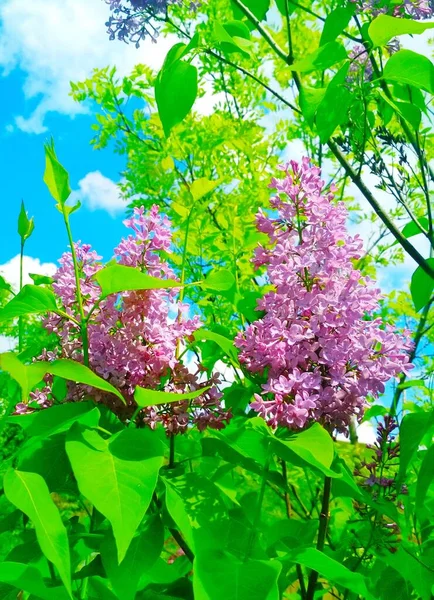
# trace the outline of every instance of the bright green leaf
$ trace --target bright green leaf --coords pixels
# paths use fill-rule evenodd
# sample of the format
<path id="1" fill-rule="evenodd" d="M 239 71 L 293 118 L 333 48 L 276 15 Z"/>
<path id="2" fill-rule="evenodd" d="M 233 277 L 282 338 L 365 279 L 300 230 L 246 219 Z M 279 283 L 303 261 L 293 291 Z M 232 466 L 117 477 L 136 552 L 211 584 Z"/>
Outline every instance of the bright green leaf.
<path id="1" fill-rule="evenodd" d="M 11 293 L 13 293 L 13 290 L 11 285 L 6 281 L 2 275 L 0 275 L 0 291 L 3 290 L 5 290 Z"/>
<path id="2" fill-rule="evenodd" d="M 339 7 L 333 10 L 326 18 L 320 40 L 320 46 L 333 41 L 343 32 L 348 25 L 355 11 L 355 6 L 350 5 L 345 7 Z"/>
<path id="3" fill-rule="evenodd" d="M 325 143 L 331 137 L 338 126 L 346 122 L 348 118 L 348 110 L 351 103 L 351 93 L 346 87 L 340 85 L 338 86 L 329 86 L 323 99 L 317 109 L 315 120 L 321 143 Z"/>
<path id="4" fill-rule="evenodd" d="M 46 558 L 54 564 L 58 571 L 61 579 L 72 598 L 71 586 L 70 559 L 68 538 L 66 530 L 61 520 L 59 512 L 50 495 L 47 485 L 42 477 L 37 474 L 9 469 L 4 476 L 4 491 L 8 500 L 29 517 L 34 525 L 38 542 Z"/>
<path id="5" fill-rule="evenodd" d="M 251 559 L 242 561 L 231 555 L 218 549 L 200 552 L 194 562 L 193 577 L 194 599 L 200 600 L 278 600 L 280 596 L 277 582 L 282 566 L 277 560 L 257 560 Z"/>
<path id="6" fill-rule="evenodd" d="M 59 405 L 55 405 L 46 410 L 43 410 L 28 414 L 9 417 L 8 421 L 21 426 L 27 436 L 32 437 L 36 436 L 41 437 L 48 437 L 54 434 L 66 431 L 77 421 L 81 420 L 83 416 L 93 411 L 95 408 L 94 402 L 78 402 L 76 403 L 67 403 Z"/>
<path id="7" fill-rule="evenodd" d="M 68 600 L 70 596 L 64 587 L 47 587 L 43 579 L 40 571 L 34 566 L 15 562 L 6 561 L 0 563 L 0 582 L 8 584 L 31 595 L 36 598 L 44 600 Z M 18 598 L 17 594 L 15 597 Z"/>
<path id="8" fill-rule="evenodd" d="M 427 57 L 409 50 L 400 50 L 389 58 L 383 70 L 383 77 L 388 80 L 411 85 L 424 90 L 432 94 L 434 93 L 434 65 Z"/>
<path id="9" fill-rule="evenodd" d="M 179 123 L 189 114 L 197 96 L 197 69 L 192 65 L 182 60 L 178 59 L 170 63 L 169 66 L 164 66 L 158 75 L 155 84 L 155 96 L 157 104 L 159 116 L 161 120 L 166 137 L 168 137 L 173 127 Z"/>
<path id="10" fill-rule="evenodd" d="M 29 276 L 33 281 L 35 285 L 49 285 L 51 284 L 55 281 L 52 277 L 44 275 L 36 274 L 29 273 Z"/>
<path id="11" fill-rule="evenodd" d="M 347 53 L 343 45 L 337 41 L 333 41 L 325 44 L 310 54 L 297 61 L 290 67 L 292 71 L 304 72 L 308 72 L 316 70 L 323 71 L 329 68 L 335 64 L 347 58 Z"/>
<path id="12" fill-rule="evenodd" d="M 76 424 L 70 430 L 67 435 L 66 448 L 80 491 L 111 523 L 117 547 L 117 555 L 119 563 L 124 559 L 133 537 L 149 506 L 157 481 L 159 470 L 163 463 L 163 447 L 155 432 L 148 429 L 126 429 L 106 440 L 95 431 Z"/>
<path id="13" fill-rule="evenodd" d="M 402 231 L 403 237 L 409 238 L 419 234 L 423 233 L 419 226 L 413 221 L 411 221 L 405 225 Z M 429 223 L 427 217 L 422 217 L 417 220 L 423 228 L 428 232 L 429 227 Z M 398 240 L 395 240 L 394 245 L 399 244 Z"/>
<path id="14" fill-rule="evenodd" d="M 416 513 L 421 514 L 423 510 L 425 500 L 428 490 L 434 479 L 434 445 L 431 445 L 425 453 L 424 456 L 421 467 L 418 474 L 416 489 Z"/>
<path id="15" fill-rule="evenodd" d="M 34 222 L 33 218 L 29 219 L 25 208 L 23 200 L 21 203 L 21 207 L 18 219 L 18 234 L 22 241 L 22 243 L 30 237 L 34 229 Z"/>
<path id="16" fill-rule="evenodd" d="M 55 295 L 50 290 L 33 285 L 25 285 L 20 292 L 9 301 L 0 312 L 0 322 L 11 320 L 17 317 L 33 314 L 41 314 L 49 312 L 55 312 L 57 308 Z"/>
<path id="17" fill-rule="evenodd" d="M 389 41 L 397 36 L 407 34 L 421 34 L 426 30 L 434 27 L 434 23 L 430 22 L 423 22 L 381 14 L 373 19 L 368 28 L 368 34 L 374 46 L 374 47 L 386 45 Z"/>
<path id="18" fill-rule="evenodd" d="M 314 548 L 308 548 L 295 555 L 294 561 L 310 569 L 314 570 L 331 582 L 339 585 L 347 589 L 360 596 L 365 600 L 375 600 L 367 587 L 365 578 L 359 573 L 355 573 L 340 563 L 325 554 Z"/>
<path id="19" fill-rule="evenodd" d="M 250 57 L 250 51 L 253 44 L 249 39 L 250 33 L 247 27 L 240 21 L 233 21 L 226 24 L 215 23 L 213 34 L 221 49 L 224 53 L 239 52 Z"/>
<path id="20" fill-rule="evenodd" d="M 5 372 L 6 372 L 20 385 L 22 393 L 22 399 L 26 400 L 33 387 L 42 380 L 44 374 L 42 369 L 38 370 L 36 367 L 30 368 L 30 366 L 23 364 L 15 354 L 11 353 L 0 354 L 0 369 Z"/>
<path id="21" fill-rule="evenodd" d="M 400 446 L 400 456 L 399 479 L 403 480 L 408 467 L 414 456 L 423 438 L 434 424 L 434 412 L 418 412 L 405 415 L 401 423 L 399 436 Z"/>
<path id="22" fill-rule="evenodd" d="M 68 173 L 58 160 L 55 152 L 54 141 L 51 142 L 44 145 L 45 153 L 45 161 L 46 163 L 44 177 L 43 179 L 49 190 L 53 198 L 57 201 L 60 208 L 63 208 L 64 205 L 71 193 L 71 189 L 69 183 L 69 177 Z"/>
<path id="23" fill-rule="evenodd" d="M 180 283 L 174 280 L 154 277 L 142 272 L 134 267 L 117 264 L 104 267 L 93 276 L 101 287 L 101 298 L 105 298 L 111 294 L 118 293 L 125 291 L 152 289 L 179 288 L 183 286 Z"/>
<path id="24" fill-rule="evenodd" d="M 159 557 L 163 547 L 164 537 L 164 527 L 158 515 L 147 518 L 145 525 L 138 534 L 134 537 L 122 562 L 118 565 L 116 545 L 111 534 L 106 536 L 101 549 L 102 560 L 106 574 L 119 600 L 134 600 L 139 587 L 139 583 L 144 574 L 150 569 Z"/>
<path id="25" fill-rule="evenodd" d="M 419 266 L 413 273 L 411 280 L 410 289 L 411 294 L 414 306 L 417 312 L 426 306 L 430 300 L 434 290 L 434 279 L 429 275 Z M 434 269 L 434 258 L 428 258 L 426 262 Z"/>
<path id="26" fill-rule="evenodd" d="M 200 284 L 203 289 L 219 291 L 226 291 L 232 288 L 235 284 L 235 279 L 233 275 L 229 270 L 225 269 L 217 269 L 209 272 L 206 277 L 204 281 Z"/>
<path id="27" fill-rule="evenodd" d="M 210 180 L 206 178 L 199 178 L 193 181 L 189 189 L 194 201 L 197 201 L 209 193 L 213 191 L 222 184 L 221 180 Z"/>
<path id="28" fill-rule="evenodd" d="M 186 400 L 191 400 L 198 397 L 211 387 L 209 386 L 187 393 L 179 393 L 159 391 L 144 388 L 137 386 L 134 393 L 134 398 L 138 406 L 142 408 Z"/>
<path id="29" fill-rule="evenodd" d="M 416 379 L 412 380 L 407 380 L 404 382 L 399 384 L 398 387 L 400 389 L 407 389 L 413 387 L 426 387 L 426 383 L 424 380 L 420 379 Z"/>

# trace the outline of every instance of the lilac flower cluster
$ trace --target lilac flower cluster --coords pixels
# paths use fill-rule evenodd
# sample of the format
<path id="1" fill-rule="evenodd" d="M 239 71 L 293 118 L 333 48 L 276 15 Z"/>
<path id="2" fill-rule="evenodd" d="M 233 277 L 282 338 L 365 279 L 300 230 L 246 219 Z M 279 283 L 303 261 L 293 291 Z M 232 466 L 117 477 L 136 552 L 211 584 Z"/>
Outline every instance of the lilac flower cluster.
<path id="1" fill-rule="evenodd" d="M 434 13 L 434 0 L 402 0 L 399 4 L 393 3 L 393 4 L 384 0 L 351 0 L 349 1 L 357 5 L 358 12 L 363 13 L 368 13 L 375 17 L 381 14 L 390 14 L 396 17 L 404 17 L 408 16 L 414 19 L 419 20 L 431 18 Z"/>
<path id="2" fill-rule="evenodd" d="M 284 179 L 273 179 L 271 185 L 279 193 L 270 201 L 274 212 L 269 217 L 261 211 L 257 216 L 257 228 L 269 236 L 271 247 L 258 246 L 255 261 L 256 268 L 266 264 L 268 279 L 275 289 L 264 296 L 258 303 L 258 309 L 266 312 L 265 316 L 249 325 L 246 330 L 238 335 L 235 343 L 240 349 L 240 359 L 249 371 L 267 377 L 262 394 L 256 394 L 251 407 L 273 426 L 281 425 L 291 428 L 301 428 L 313 420 L 345 432 L 351 415 L 362 415 L 367 395 L 375 396 L 384 391 L 385 382 L 408 367 L 409 337 L 397 334 L 392 327 L 383 325 L 380 319 L 368 317 L 378 308 L 380 293 L 352 264 L 362 253 L 362 241 L 359 236 L 351 237 L 346 232 L 347 212 L 342 202 L 333 203 L 333 194 L 324 192 L 324 183 L 320 177 L 320 169 L 311 165 L 307 157 L 300 164 L 293 161 L 279 168 L 284 172 Z"/>
<path id="3" fill-rule="evenodd" d="M 362 44 L 356 44 L 349 53 L 350 63 L 347 79 L 347 82 L 353 82 L 357 77 L 359 73 L 363 72 L 363 78 L 365 82 L 371 80 L 373 72 L 372 64 L 369 59 L 369 56 L 365 48 Z"/>
<path id="4" fill-rule="evenodd" d="M 182 0 L 104 0 L 110 7 L 112 13 L 106 24 L 110 40 L 118 39 L 125 42 L 133 42 L 138 49 L 141 41 L 145 40 L 148 35 L 152 41 L 156 42 L 158 35 L 158 30 L 153 21 L 157 16 L 164 16 L 169 5 L 182 4 Z M 199 5 L 198 2 L 192 1 L 188 3 L 191 10 L 196 10 Z"/>
<path id="5" fill-rule="evenodd" d="M 231 416 L 220 404 L 221 395 L 216 386 L 219 382 L 218 373 L 208 381 L 201 381 L 202 365 L 196 365 L 196 372 L 189 371 L 178 357 L 184 340 L 189 338 L 201 324 L 198 317 L 188 318 L 189 306 L 176 300 L 177 290 L 173 288 L 124 292 L 99 302 L 100 288 L 93 277 L 102 267 L 99 256 L 88 245 L 77 243 L 75 247 L 80 268 L 80 283 L 85 315 L 90 315 L 88 330 L 90 368 L 121 391 L 127 403 L 126 408 L 112 395 L 95 389 L 73 384 L 69 386 L 67 401 L 77 401 L 90 396 L 99 402 L 103 402 L 123 418 L 130 418 L 135 406 L 133 395 L 136 386 L 180 393 L 211 386 L 208 390 L 193 400 L 152 407 L 141 411 L 138 418 L 152 428 L 158 422 L 162 422 L 169 433 L 184 432 L 193 422 L 201 431 L 207 427 L 222 428 Z M 170 220 L 160 214 L 157 205 L 153 207 L 147 215 L 142 208 L 135 208 L 132 217 L 123 222 L 133 232 L 122 240 L 114 251 L 118 264 L 136 267 L 152 276 L 162 278 L 175 278 L 175 274 L 160 256 L 161 251 L 169 251 L 171 243 Z M 59 337 L 62 358 L 70 358 L 83 362 L 83 351 L 79 327 L 72 321 L 50 314 L 44 323 L 45 327 Z M 72 253 L 65 253 L 60 260 L 61 265 L 54 276 L 53 289 L 62 302 L 67 313 L 78 319 L 78 311 Z M 33 400 L 47 406 L 49 387 L 44 387 Z M 59 358 L 53 354 L 49 359 Z M 171 313 L 178 314 L 172 319 Z"/>

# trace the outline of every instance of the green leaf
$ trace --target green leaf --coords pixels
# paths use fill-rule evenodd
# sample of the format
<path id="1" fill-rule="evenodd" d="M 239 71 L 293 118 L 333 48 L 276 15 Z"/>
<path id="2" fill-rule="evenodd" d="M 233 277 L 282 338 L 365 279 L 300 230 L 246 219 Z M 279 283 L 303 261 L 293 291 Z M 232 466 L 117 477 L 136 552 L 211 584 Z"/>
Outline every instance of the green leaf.
<path id="1" fill-rule="evenodd" d="M 368 34 L 372 42 L 374 47 L 382 46 L 386 45 L 389 41 L 397 36 L 407 34 L 420 34 L 429 29 L 434 28 L 434 23 L 430 22 L 422 22 L 409 19 L 405 19 L 381 14 L 373 19 L 368 28 Z"/>
<path id="2" fill-rule="evenodd" d="M 326 88 L 310 88 L 304 85 L 300 92 L 300 107 L 302 111 L 303 115 L 309 124 L 312 129 L 315 122 L 315 115 L 317 110 L 324 98 L 327 90 Z"/>
<path id="3" fill-rule="evenodd" d="M 355 6 L 347 6 L 345 7 L 339 7 L 333 10 L 326 18 L 320 40 L 320 46 L 333 41 L 343 32 L 348 25 L 355 11 Z"/>
<path id="4" fill-rule="evenodd" d="M 134 393 L 134 398 L 138 406 L 142 408 L 186 400 L 190 400 L 198 397 L 210 388 L 210 386 L 204 387 L 194 391 L 186 393 L 179 393 L 159 391 L 144 388 L 137 386 Z"/>
<path id="5" fill-rule="evenodd" d="M 30 237 L 34 229 L 34 222 L 33 218 L 29 219 L 27 215 L 23 200 L 21 203 L 21 208 L 18 219 L 18 233 L 22 241 L 22 243 Z"/>
<path id="6" fill-rule="evenodd" d="M 226 291 L 231 289 L 235 284 L 235 279 L 233 275 L 229 270 L 225 269 L 217 269 L 209 272 L 204 280 L 200 284 L 203 289 L 219 291 Z"/>
<path id="7" fill-rule="evenodd" d="M 217 22 L 214 25 L 213 34 L 221 49 L 224 53 L 239 52 L 250 57 L 253 44 L 250 40 L 250 32 L 246 25 L 240 21 L 233 21 L 222 25 Z"/>
<path id="8" fill-rule="evenodd" d="M 9 469 L 4 476 L 4 491 L 8 500 L 29 517 L 34 526 L 38 542 L 46 558 L 54 564 L 58 571 L 61 579 L 70 596 L 72 597 L 71 585 L 70 558 L 68 538 L 66 530 L 63 524 L 58 510 L 51 498 L 47 485 L 42 477 L 37 474 Z"/>
<path id="9" fill-rule="evenodd" d="M 68 430 L 72 424 L 81 419 L 86 414 L 92 411 L 95 407 L 94 402 L 81 402 L 77 403 L 67 403 L 60 405 L 55 405 L 47 409 L 24 415 L 16 415 L 8 418 L 8 422 L 15 424 L 20 425 L 27 436 L 32 437 L 36 436 L 45 437 Z"/>
<path id="10" fill-rule="evenodd" d="M 26 400 L 33 387 L 42 380 L 44 374 L 42 370 L 39 371 L 35 368 L 31 369 L 28 365 L 24 365 L 14 353 L 4 353 L 0 355 L 0 369 L 5 372 L 6 372 L 20 385 L 22 394 L 22 399 Z"/>
<path id="11" fill-rule="evenodd" d="M 419 412 L 405 415 L 401 423 L 399 436 L 400 446 L 400 455 L 399 478 L 402 482 L 408 467 L 422 440 L 426 434 L 434 424 L 434 412 Z"/>
<path id="12" fill-rule="evenodd" d="M 331 582 L 341 586 L 360 596 L 365 600 L 375 600 L 367 587 L 365 579 L 360 573 L 355 573 L 351 571 L 343 565 L 325 554 L 314 548 L 308 548 L 296 554 L 294 561 L 310 569 L 314 570 Z"/>
<path id="13" fill-rule="evenodd" d="M 434 279 L 430 276 L 419 266 L 413 273 L 411 280 L 410 289 L 413 303 L 416 311 L 420 310 L 427 305 L 430 300 L 434 290 Z M 429 258 L 425 261 L 434 269 L 434 258 Z"/>
<path id="14" fill-rule="evenodd" d="M 237 351 L 233 344 L 233 341 L 223 336 L 212 331 L 201 328 L 195 331 L 193 335 L 194 339 L 197 341 L 209 340 L 215 342 L 224 352 L 230 359 L 234 366 L 239 366 L 238 356 Z"/>
<path id="15" fill-rule="evenodd" d="M 29 273 L 29 276 L 33 281 L 35 285 L 50 285 L 55 281 L 52 277 L 44 275 L 36 274 Z"/>
<path id="16" fill-rule="evenodd" d="M 411 221 L 405 225 L 401 233 L 407 238 L 423 233 L 419 226 L 413 221 Z M 428 232 L 429 226 L 429 222 L 426 217 L 422 217 L 417 220 L 423 228 Z M 399 244 L 398 240 L 395 240 L 393 245 Z"/>
<path id="17" fill-rule="evenodd" d="M 424 380 L 420 379 L 416 379 L 412 380 L 408 380 L 404 382 L 399 384 L 397 387 L 400 389 L 407 389 L 413 387 L 426 387 L 426 383 Z"/>
<path id="18" fill-rule="evenodd" d="M 244 0 L 243 4 L 246 6 L 259 21 L 263 21 L 270 7 L 270 0 Z M 232 8 L 234 15 L 236 19 L 246 19 L 244 14 L 235 3 L 232 3 Z M 251 21 L 247 21 L 247 25 L 249 25 Z M 253 24 L 250 28 L 254 28 Z M 284 12 L 281 14 L 285 14 Z"/>
<path id="19" fill-rule="evenodd" d="M 434 93 L 434 65 L 427 57 L 409 50 L 401 50 L 391 56 L 384 67 L 383 76 L 386 80 L 396 81 L 400 83 L 408 84 L 424 90 L 432 94 Z"/>
<path id="20" fill-rule="evenodd" d="M 332 86 L 330 85 L 327 89 L 325 96 L 318 107 L 315 120 L 321 143 L 325 143 L 331 137 L 338 126 L 346 122 L 348 118 L 348 110 L 351 103 L 351 93 L 344 85 Z"/>
<path id="21" fill-rule="evenodd" d="M 413 103 L 396 101 L 391 100 L 382 90 L 378 90 L 379 95 L 381 96 L 383 100 L 393 108 L 394 112 L 401 116 L 404 119 L 412 126 L 415 131 L 418 131 L 420 126 L 421 120 L 421 110 L 415 105 Z"/>
<path id="22" fill-rule="evenodd" d="M 216 180 L 210 180 L 206 178 L 199 178 L 192 182 L 189 190 L 195 202 L 199 200 L 209 193 L 213 191 L 223 183 L 220 179 Z"/>
<path id="23" fill-rule="evenodd" d="M 320 47 L 312 53 L 297 61 L 290 67 L 292 71 L 304 72 L 308 72 L 316 70 L 323 71 L 329 68 L 335 64 L 347 58 L 347 53 L 343 45 L 336 41 L 329 42 Z"/>
<path id="24" fill-rule="evenodd" d="M 364 414 L 362 422 L 364 422 L 368 421 L 373 418 L 374 418 L 388 414 L 389 410 L 385 407 L 377 404 L 370 407 Z"/>
<path id="25" fill-rule="evenodd" d="M 81 492 L 111 524 L 116 542 L 118 562 L 122 562 L 135 533 L 149 506 L 157 481 L 159 470 L 163 463 L 163 446 L 156 433 L 148 429 L 126 429 L 106 440 L 95 431 L 76 424 L 67 433 L 66 450 Z"/>
<path id="26" fill-rule="evenodd" d="M 0 291 L 3 290 L 5 290 L 11 293 L 13 293 L 13 290 L 11 286 L 5 279 L 1 274 L 0 276 Z"/>
<path id="27" fill-rule="evenodd" d="M 310 466 L 314 467 L 326 475 L 333 477 L 339 477 L 340 475 L 330 469 L 333 460 L 334 454 L 333 440 L 326 430 L 316 422 L 306 430 L 293 434 L 289 439 L 284 440 L 272 435 L 270 440 L 275 451 L 280 457 L 289 462 L 294 462 L 294 458 L 298 458 Z"/>
<path id="28" fill-rule="evenodd" d="M 47 373 L 72 381 L 90 386 L 114 394 L 126 405 L 126 402 L 123 396 L 114 386 L 104 379 L 95 374 L 92 370 L 82 364 L 70 359 L 59 359 L 54 361 L 38 362 L 28 368 L 42 369 Z"/>
<path id="29" fill-rule="evenodd" d="M 28 593 L 35 597 L 44 600 L 67 600 L 71 597 L 63 587 L 47 587 L 44 582 L 40 571 L 35 566 L 14 562 L 6 561 L 0 563 L 0 581 L 15 587 Z"/>
<path id="30" fill-rule="evenodd" d="M 282 566 L 277 560 L 258 560 L 250 559 L 244 562 L 226 552 L 217 549 L 203 551 L 195 557 L 193 573 L 194 600 L 279 600 L 280 596 L 277 582 Z"/>
<path id="31" fill-rule="evenodd" d="M 117 554 L 115 541 L 111 535 L 107 535 L 101 547 L 102 561 L 108 578 L 119 600 L 135 600 L 141 578 L 153 565 L 157 560 L 162 550 L 164 541 L 164 528 L 159 516 L 152 516 L 147 518 L 144 528 L 134 537 L 122 562 L 118 564 Z"/>
<path id="32" fill-rule="evenodd" d="M 174 280 L 154 277 L 141 272 L 137 268 L 123 265 L 116 264 L 105 267 L 97 272 L 94 276 L 101 288 L 101 299 L 105 298 L 111 294 L 127 291 L 151 289 L 155 289 L 178 288 L 182 287 L 181 283 Z"/>
<path id="33" fill-rule="evenodd" d="M 17 317 L 34 314 L 41 314 L 49 312 L 57 312 L 56 298 L 52 291 L 33 285 L 24 285 L 21 291 L 8 302 L 0 312 L 0 322 L 11 320 Z"/>
<path id="34" fill-rule="evenodd" d="M 59 208 L 63 208 L 67 199 L 71 193 L 71 189 L 69 183 L 69 177 L 68 173 L 58 160 L 55 151 L 54 142 L 52 139 L 51 142 L 44 145 L 45 153 L 45 171 L 43 179 L 48 188 L 51 195 L 57 201 Z"/>
<path id="35" fill-rule="evenodd" d="M 164 65 L 157 77 L 155 83 L 155 97 L 158 109 L 159 116 L 161 120 L 166 137 L 168 137 L 173 127 L 181 122 L 189 114 L 197 96 L 197 69 L 192 65 L 180 59 L 171 62 L 168 66 Z"/>
<path id="36" fill-rule="evenodd" d="M 418 475 L 416 489 L 416 512 L 419 516 L 424 508 L 424 504 L 427 492 L 434 479 L 434 445 L 431 445 L 425 453 Z"/>

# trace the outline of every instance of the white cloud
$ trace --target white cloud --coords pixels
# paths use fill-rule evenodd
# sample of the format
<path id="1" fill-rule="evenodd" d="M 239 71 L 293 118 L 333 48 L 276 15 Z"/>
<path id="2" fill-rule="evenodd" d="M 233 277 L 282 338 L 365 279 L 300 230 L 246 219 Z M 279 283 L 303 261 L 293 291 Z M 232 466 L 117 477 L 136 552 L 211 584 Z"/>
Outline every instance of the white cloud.
<path id="1" fill-rule="evenodd" d="M 23 283 L 26 284 L 33 283 L 32 279 L 29 277 L 29 273 L 52 276 L 58 267 L 53 263 L 41 263 L 40 259 L 27 256 L 23 256 Z M 15 290 L 19 290 L 19 279 L 20 257 L 18 253 L 17 255 L 4 264 L 0 265 L 0 273 L 12 286 Z"/>
<path id="2" fill-rule="evenodd" d="M 50 111 L 72 116 L 84 112 L 86 108 L 69 98 L 69 82 L 89 77 L 93 68 L 116 65 L 121 74 L 126 74 L 138 63 L 142 62 L 156 69 L 160 67 L 168 50 L 175 40 L 174 36 L 160 38 L 156 44 L 146 40 L 139 49 L 118 41 L 109 41 L 105 25 L 109 14 L 109 8 L 103 0 L 32 0 L 1 0 L 0 5 L 0 67 L 5 75 L 18 68 L 25 74 L 24 92 L 26 99 L 36 99 L 38 103 L 31 115 L 16 115 L 15 122 L 17 127 L 29 133 L 42 133 L 46 131 L 45 118 Z"/>
<path id="3" fill-rule="evenodd" d="M 79 189 L 74 191 L 70 198 L 72 202 L 79 200 L 91 210 L 103 209 L 113 216 L 116 214 L 125 210 L 125 202 L 121 199 L 118 186 L 111 179 L 106 177 L 99 171 L 88 172 L 84 178 L 79 181 Z"/>

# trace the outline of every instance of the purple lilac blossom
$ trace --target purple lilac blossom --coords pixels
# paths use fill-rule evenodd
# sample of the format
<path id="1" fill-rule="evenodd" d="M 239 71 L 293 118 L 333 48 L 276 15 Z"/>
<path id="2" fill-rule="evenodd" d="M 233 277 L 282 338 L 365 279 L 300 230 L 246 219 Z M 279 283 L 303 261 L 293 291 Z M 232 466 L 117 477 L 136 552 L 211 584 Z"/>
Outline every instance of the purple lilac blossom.
<path id="1" fill-rule="evenodd" d="M 251 407 L 272 426 L 280 425 L 296 429 L 316 421 L 345 433 L 352 415 L 360 417 L 363 413 L 367 396 L 377 397 L 383 391 L 388 380 L 411 367 L 408 363 L 408 351 L 411 346 L 408 332 L 397 334 L 394 328 L 371 316 L 377 307 L 382 294 L 352 265 L 362 254 L 362 239 L 357 235 L 351 238 L 346 231 L 347 210 L 342 202 L 333 203 L 333 193 L 325 191 L 319 168 L 311 165 L 307 157 L 299 164 L 293 161 L 279 168 L 285 173 L 283 179 L 273 179 L 270 186 L 279 193 L 271 199 L 273 217 L 260 211 L 257 217 L 257 229 L 269 236 L 270 247 L 258 246 L 254 261 L 256 267 L 266 265 L 268 280 L 275 287 L 258 302 L 258 310 L 265 311 L 264 317 L 252 323 L 236 337 L 235 344 L 240 350 L 240 360 L 249 371 L 267 376 L 261 396 L 257 393 Z"/>
<path id="2" fill-rule="evenodd" d="M 81 273 L 80 284 L 85 315 L 92 312 L 88 328 L 90 368 L 120 390 L 128 404 L 126 408 L 112 395 L 96 389 L 69 383 L 67 401 L 79 401 L 88 396 L 107 405 L 123 419 L 128 419 L 136 407 L 133 395 L 136 386 L 179 393 L 212 386 L 195 399 L 146 408 L 137 417 L 148 426 L 155 427 L 157 422 L 163 423 L 169 433 L 182 433 L 193 423 L 201 430 L 207 427 L 221 429 L 230 417 L 230 412 L 225 410 L 220 403 L 221 394 L 216 386 L 220 383 L 218 374 L 214 374 L 208 381 L 203 381 L 203 367 L 196 363 L 194 372 L 186 368 L 178 357 L 181 346 L 201 325 L 199 316 L 189 317 L 189 306 L 177 301 L 178 290 L 172 288 L 152 290 L 130 291 L 110 296 L 97 305 L 101 289 L 93 277 L 103 266 L 98 255 L 89 245 L 77 243 L 75 247 Z M 160 278 L 177 278 L 166 262 L 160 258 L 160 251 L 169 251 L 171 244 L 170 220 L 159 213 L 158 207 L 154 205 L 146 215 L 143 208 L 135 208 L 132 217 L 123 222 L 132 231 L 113 251 L 119 264 L 138 268 L 152 276 Z M 60 342 L 60 353 L 41 356 L 45 360 L 53 360 L 60 357 L 83 361 L 82 344 L 79 327 L 72 322 L 51 313 L 43 323 L 47 330 L 56 334 Z M 60 258 L 60 267 L 53 277 L 53 288 L 69 315 L 79 318 L 72 256 L 69 251 Z M 46 386 L 34 394 L 33 400 L 45 407 L 50 404 L 50 388 Z M 177 318 L 171 318 L 172 311 L 178 314 Z M 25 412 L 21 404 L 16 410 Z"/>
<path id="3" fill-rule="evenodd" d="M 434 0 L 404 0 L 398 5 L 393 5 L 383 0 L 350 0 L 352 3 L 357 5 L 358 12 L 363 13 L 368 13 L 375 17 L 381 14 L 390 14 L 396 17 L 404 17 L 408 16 L 414 19 L 419 20 L 431 18 L 434 13 Z"/>
<path id="4" fill-rule="evenodd" d="M 118 39 L 127 43 L 130 41 L 138 48 L 140 44 L 147 36 L 155 43 L 159 33 L 157 28 L 153 21 L 157 16 L 164 16 L 169 5 L 182 4 L 182 0 L 104 0 L 109 6 L 112 13 L 106 24 L 110 40 Z M 197 9 L 200 3 L 191 1 L 188 4 L 192 11 Z"/>

